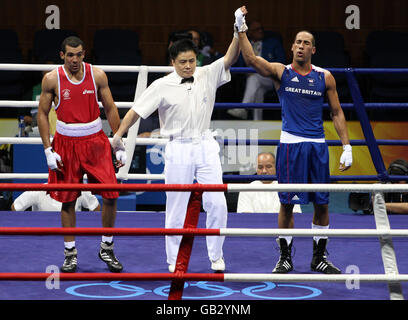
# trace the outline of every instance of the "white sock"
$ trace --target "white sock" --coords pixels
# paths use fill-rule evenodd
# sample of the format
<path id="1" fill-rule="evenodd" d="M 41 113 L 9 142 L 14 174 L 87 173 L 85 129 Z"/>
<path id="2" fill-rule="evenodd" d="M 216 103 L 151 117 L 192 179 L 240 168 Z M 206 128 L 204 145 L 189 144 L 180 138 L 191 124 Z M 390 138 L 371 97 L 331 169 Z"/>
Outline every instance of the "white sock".
<path id="1" fill-rule="evenodd" d="M 67 249 L 71 249 L 75 247 L 75 241 L 70 241 L 68 242 L 64 242 L 64 247 Z"/>
<path id="2" fill-rule="evenodd" d="M 279 236 L 279 238 L 282 238 L 286 240 L 288 246 L 289 246 L 292 240 L 292 236 Z"/>
<path id="3" fill-rule="evenodd" d="M 316 225 L 312 223 L 311 226 L 312 224 L 312 229 L 329 229 L 329 225 L 326 226 Z M 314 236 L 313 238 L 316 242 L 317 243 L 318 243 L 320 239 L 326 239 L 329 237 L 325 236 Z"/>
<path id="4" fill-rule="evenodd" d="M 102 242 L 111 243 L 113 242 L 113 236 L 108 237 L 106 236 L 102 236 Z"/>

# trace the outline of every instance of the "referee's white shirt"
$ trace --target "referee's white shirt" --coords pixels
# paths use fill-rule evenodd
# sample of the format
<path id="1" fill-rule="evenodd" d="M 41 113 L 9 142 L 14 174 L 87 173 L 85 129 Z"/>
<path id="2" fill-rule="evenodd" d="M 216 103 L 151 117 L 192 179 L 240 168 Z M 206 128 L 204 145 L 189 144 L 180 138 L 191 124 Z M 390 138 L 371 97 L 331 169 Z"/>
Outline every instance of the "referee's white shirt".
<path id="1" fill-rule="evenodd" d="M 167 137 L 193 137 L 200 136 L 210 129 L 210 123 L 215 101 L 217 88 L 231 80 L 230 70 L 225 70 L 223 57 L 209 65 L 201 67 L 197 67 L 193 76 L 194 82 L 181 84 L 182 79 L 175 71 L 153 82 L 141 95 L 136 101 L 132 109 L 140 116 L 145 119 L 158 109 L 161 130 L 160 135 Z"/>

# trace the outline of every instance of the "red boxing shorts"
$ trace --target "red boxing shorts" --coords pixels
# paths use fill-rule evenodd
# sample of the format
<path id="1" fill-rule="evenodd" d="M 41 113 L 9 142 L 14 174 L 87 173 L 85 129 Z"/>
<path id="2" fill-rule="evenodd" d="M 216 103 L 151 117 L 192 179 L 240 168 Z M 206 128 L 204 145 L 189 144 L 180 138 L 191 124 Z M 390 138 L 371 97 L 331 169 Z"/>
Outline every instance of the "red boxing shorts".
<path id="1" fill-rule="evenodd" d="M 83 174 L 87 174 L 88 179 L 88 183 L 95 183 L 112 184 L 117 183 L 112 157 L 111 149 L 109 141 L 103 130 L 87 136 L 73 137 L 62 135 L 56 132 L 52 144 L 53 150 L 60 155 L 63 164 L 60 168 L 62 172 L 49 170 L 49 174 L 48 183 L 83 183 Z M 54 199 L 61 202 L 70 202 L 76 200 L 80 195 L 82 191 L 50 191 L 50 196 Z M 100 194 L 103 198 L 110 199 L 115 199 L 119 197 L 119 192 L 111 191 L 96 191 L 92 193 Z"/>

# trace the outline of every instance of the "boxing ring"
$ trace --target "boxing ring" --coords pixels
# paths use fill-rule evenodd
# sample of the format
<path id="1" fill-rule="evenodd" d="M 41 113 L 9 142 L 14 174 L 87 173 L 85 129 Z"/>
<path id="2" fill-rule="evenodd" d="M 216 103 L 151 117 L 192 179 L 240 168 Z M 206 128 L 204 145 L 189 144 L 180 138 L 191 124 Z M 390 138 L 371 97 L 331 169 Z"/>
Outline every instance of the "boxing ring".
<path id="1" fill-rule="evenodd" d="M 252 298 L 257 298 L 257 293 L 268 288 L 284 287 L 283 283 L 323 282 L 352 284 L 357 283 L 386 283 L 390 299 L 404 299 L 402 288 L 408 280 L 408 271 L 400 273 L 393 241 L 408 237 L 408 226 L 400 229 L 401 220 L 386 215 L 383 192 L 408 192 L 408 185 L 394 184 L 365 184 L 361 183 L 323 184 L 306 185 L 302 184 L 256 185 L 241 183 L 214 185 L 129 184 L 110 185 L 90 184 L 69 184 L 59 185 L 32 183 L 0 183 L 0 190 L 82 190 L 92 191 L 111 190 L 131 192 L 142 191 L 157 192 L 170 191 L 190 191 L 191 195 L 184 228 L 179 229 L 128 227 L 119 226 L 112 229 L 88 227 L 71 228 L 11 226 L 14 221 L 12 213 L 4 215 L 9 217 L 8 226 L 0 226 L 0 236 L 3 240 L 18 239 L 33 236 L 33 238 L 51 237 L 69 234 L 87 237 L 108 233 L 119 237 L 114 241 L 119 243 L 121 238 L 147 238 L 168 235 L 183 235 L 174 273 L 162 272 L 126 272 L 118 274 L 91 271 L 72 274 L 62 274 L 51 272 L 0 272 L 0 283 L 43 281 L 57 276 L 59 281 L 110 281 L 111 286 L 130 291 L 130 285 L 119 284 L 119 281 L 171 281 L 170 287 L 161 290 L 162 296 L 171 300 L 184 299 L 183 292 L 191 281 L 198 281 L 199 286 L 204 286 L 203 282 L 227 282 L 246 283 L 261 282 L 263 286 L 251 287 Z M 281 235 L 291 235 L 297 238 L 308 238 L 316 235 L 334 238 L 348 238 L 354 241 L 371 238 L 378 238 L 383 270 L 377 273 L 349 273 L 336 275 L 311 274 L 306 272 L 286 274 L 272 274 L 268 271 L 251 273 L 231 272 L 219 273 L 189 272 L 189 264 L 194 255 L 192 251 L 193 244 L 208 236 L 219 236 L 219 235 L 245 242 L 248 237 L 269 239 Z M 241 226 L 221 229 L 205 229 L 199 221 L 200 215 L 201 195 L 203 191 L 210 192 L 270 191 L 289 191 L 370 192 L 374 193 L 374 220 L 369 215 L 371 228 L 334 228 L 326 230 L 311 229 L 305 226 L 291 230 L 259 227 L 267 220 L 276 219 L 276 215 L 260 217 L 254 214 L 256 228 L 250 228 L 237 221 L 232 221 L 232 225 Z M 346 74 L 354 104 L 341 104 L 344 109 L 355 108 L 366 140 L 351 140 L 350 145 L 367 145 L 378 175 L 368 176 L 331 176 L 331 181 L 380 181 L 407 180 L 406 176 L 388 176 L 378 145 L 408 145 L 408 140 L 378 140 L 374 137 L 365 108 L 392 108 L 403 107 L 407 104 L 364 104 L 355 77 L 355 73 L 392 72 L 408 72 L 407 70 L 371 69 L 328 69 L 333 72 L 342 72 Z M 135 96 L 135 100 L 146 87 L 148 72 L 170 72 L 172 67 L 98 66 L 107 72 L 139 72 Z M 168 140 L 161 138 L 137 138 L 138 122 L 129 131 L 128 136 L 125 140 L 128 159 L 133 155 L 135 145 L 164 145 Z M 117 173 L 118 180 L 163 180 L 164 176 L 160 174 L 128 174 L 129 163 Z M 226 146 L 239 145 L 278 145 L 278 140 L 225 139 L 221 142 Z M 57 66 L 50 65 L 22 65 L 0 64 L 0 70 L 13 70 L 36 71 L 51 70 Z M 41 138 L 26 138 L 2 137 L 0 144 L 41 144 Z M 0 174 L 0 179 L 46 179 L 48 174 L 11 173 L 13 174 Z M 216 103 L 216 108 L 248 107 L 253 108 L 278 108 L 278 104 L 246 104 Z M 27 101 L 0 101 L 0 107 L 36 107 L 39 102 Z M 224 175 L 224 181 L 259 180 L 260 176 L 248 175 Z M 132 102 L 116 102 L 118 108 L 128 108 L 132 106 Z M 254 72 L 249 68 L 233 68 L 231 72 Z M 327 141 L 329 146 L 341 146 L 341 141 Z M 397 243 L 396 247 L 405 248 L 405 241 Z M 276 259 L 269 259 L 270 270 Z M 276 179 L 276 176 L 266 176 L 261 179 Z M 306 216 L 305 221 L 311 222 L 311 216 Z M 227 264 L 234 259 L 227 257 Z M 207 285 L 215 291 L 221 290 Z M 190 266 L 197 270 L 195 263 Z M 305 250 L 311 255 L 310 248 Z M 135 219 L 134 215 L 128 219 Z"/>

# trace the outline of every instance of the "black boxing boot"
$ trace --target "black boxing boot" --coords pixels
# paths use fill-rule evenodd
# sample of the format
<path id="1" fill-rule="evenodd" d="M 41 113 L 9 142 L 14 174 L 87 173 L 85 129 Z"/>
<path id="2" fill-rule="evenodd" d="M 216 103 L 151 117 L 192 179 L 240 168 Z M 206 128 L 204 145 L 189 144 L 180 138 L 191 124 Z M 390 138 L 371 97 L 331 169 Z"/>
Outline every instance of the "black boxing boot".
<path id="1" fill-rule="evenodd" d="M 327 241 L 328 243 L 328 239 L 321 238 L 320 240 L 319 238 L 318 244 L 314 239 L 313 242 L 313 256 L 311 264 L 311 270 L 313 271 L 322 273 L 327 274 L 341 274 L 341 270 L 336 267 L 329 261 L 327 259 L 326 254 L 325 256 Z"/>
<path id="2" fill-rule="evenodd" d="M 113 242 L 111 243 L 101 242 L 101 245 L 99 253 L 99 258 L 106 263 L 110 271 L 115 273 L 120 272 L 122 271 L 123 267 L 116 257 L 113 251 Z"/>
<path id="3" fill-rule="evenodd" d="M 272 272 L 273 273 L 287 273 L 293 270 L 293 265 L 291 257 L 293 240 L 291 241 L 289 246 L 285 238 L 277 238 L 276 240 L 280 248 L 280 258 Z"/>
<path id="4" fill-rule="evenodd" d="M 62 267 L 61 265 L 60 271 L 64 273 L 72 273 L 76 272 L 77 266 L 77 251 L 75 247 L 71 249 L 65 249 L 64 251 L 65 257 Z"/>

